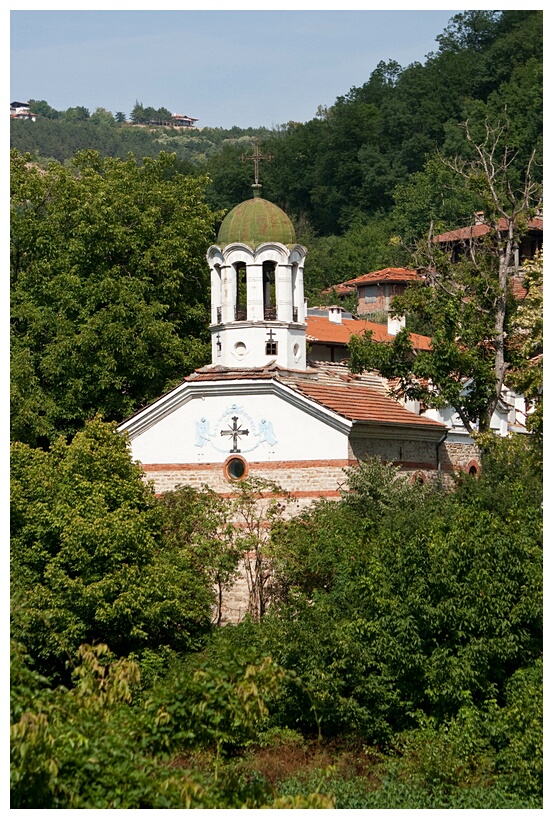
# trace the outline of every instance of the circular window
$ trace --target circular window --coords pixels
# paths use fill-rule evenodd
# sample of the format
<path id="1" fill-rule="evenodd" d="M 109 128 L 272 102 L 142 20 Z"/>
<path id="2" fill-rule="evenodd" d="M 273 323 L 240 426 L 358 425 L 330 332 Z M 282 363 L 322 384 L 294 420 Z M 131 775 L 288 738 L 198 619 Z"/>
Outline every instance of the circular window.
<path id="1" fill-rule="evenodd" d="M 234 346 L 234 352 L 237 358 L 242 359 L 246 353 L 248 351 L 244 342 L 238 341 Z"/>
<path id="2" fill-rule="evenodd" d="M 226 478 L 229 480 L 239 481 L 247 477 L 248 471 L 248 465 L 244 458 L 237 456 L 232 456 L 224 463 L 224 470 Z"/>

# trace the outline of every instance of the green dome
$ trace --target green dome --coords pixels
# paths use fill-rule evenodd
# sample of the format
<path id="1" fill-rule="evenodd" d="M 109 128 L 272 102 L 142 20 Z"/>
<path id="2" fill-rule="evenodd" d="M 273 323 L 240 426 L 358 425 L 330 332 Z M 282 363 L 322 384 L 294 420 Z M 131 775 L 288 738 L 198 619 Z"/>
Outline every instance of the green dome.
<path id="1" fill-rule="evenodd" d="M 296 243 L 295 231 L 290 220 L 281 208 L 260 197 L 255 197 L 239 204 L 227 214 L 222 223 L 219 230 L 217 244 L 222 247 L 235 242 L 241 242 L 253 248 L 265 242 L 277 242 L 287 245 Z"/>

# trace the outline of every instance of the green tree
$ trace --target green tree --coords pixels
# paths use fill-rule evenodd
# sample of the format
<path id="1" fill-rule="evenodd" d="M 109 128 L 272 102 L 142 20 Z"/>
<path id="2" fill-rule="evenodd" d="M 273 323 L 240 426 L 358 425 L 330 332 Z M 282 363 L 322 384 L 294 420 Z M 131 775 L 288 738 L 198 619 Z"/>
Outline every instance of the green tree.
<path id="1" fill-rule="evenodd" d="M 121 111 L 116 111 L 114 119 L 115 117 L 116 122 L 120 123 L 121 124 L 125 122 L 126 121 L 126 117 L 125 113 Z"/>
<path id="2" fill-rule="evenodd" d="M 57 119 L 61 116 L 62 112 L 56 110 L 49 105 L 46 100 L 38 100 L 31 99 L 28 102 L 31 111 L 41 117 L 44 117 L 50 119 Z"/>
<path id="3" fill-rule="evenodd" d="M 436 152 L 426 162 L 423 170 L 412 175 L 408 181 L 397 187 L 394 195 L 395 203 L 389 218 L 406 249 L 411 248 L 431 231 L 437 235 L 454 227 L 467 225 L 473 222 L 475 212 L 480 209 L 480 202 L 475 191 L 459 184 L 459 179 L 452 169 L 446 165 Z"/>
<path id="4" fill-rule="evenodd" d="M 71 107 L 62 112 L 62 118 L 69 120 L 76 120 L 81 121 L 89 119 L 91 115 L 89 109 L 83 106 L 77 106 L 75 107 Z"/>
<path id="5" fill-rule="evenodd" d="M 162 108 L 157 109 L 157 118 L 161 120 L 168 120 L 170 121 L 172 116 L 172 112 L 168 109 L 164 107 L 160 107 Z"/>
<path id="6" fill-rule="evenodd" d="M 79 153 L 67 168 L 54 164 L 45 173 L 16 152 L 12 158 L 12 320 L 13 392 L 12 427 L 14 439 L 45 446 L 60 434 L 71 434 L 99 411 L 106 420 L 121 419 L 156 397 L 208 359 L 207 331 L 209 284 L 204 252 L 213 238 L 214 215 L 203 202 L 205 179 L 172 174 L 176 157 L 162 154 L 157 160 L 146 159 L 140 167 L 132 156 L 124 162 L 92 152 Z"/>
<path id="7" fill-rule="evenodd" d="M 83 642 L 107 642 L 118 655 L 164 645 L 183 650 L 197 647 L 210 622 L 214 593 L 204 577 L 196 575 L 189 552 L 164 540 L 161 532 L 162 518 L 151 489 L 143 483 L 140 467 L 131 461 L 124 438 L 116 432 L 115 425 L 93 421 L 68 444 L 59 439 L 47 453 L 17 442 L 12 448 L 12 565 L 13 637 L 24 645 L 42 673 L 62 675 L 65 663 Z"/>
<path id="8" fill-rule="evenodd" d="M 397 732 L 415 727 L 426 716 L 444 724 L 466 706 L 482 709 L 491 697 L 503 706 L 512 674 L 531 665 L 542 652 L 541 577 L 541 495 L 540 452 L 531 439 L 519 438 L 512 440 L 496 439 L 485 457 L 480 478 L 466 477 L 452 493 L 424 485 L 412 485 L 392 467 L 371 461 L 348 472 L 351 489 L 342 503 L 324 503 L 279 527 L 275 541 L 277 582 L 282 602 L 269 610 L 259 626 L 246 623 L 229 636 L 240 645 L 247 641 L 301 678 L 306 689 L 290 685 L 278 705 L 279 724 L 316 731 L 312 705 L 316 710 L 324 736 L 350 731 L 383 743 Z"/>
<path id="9" fill-rule="evenodd" d="M 130 117 L 131 121 L 135 124 L 140 124 L 146 121 L 144 113 L 144 107 L 142 103 L 136 100 L 135 104 L 131 112 Z"/>
<path id="10" fill-rule="evenodd" d="M 236 578 L 240 552 L 235 543 L 235 528 L 230 521 L 228 503 L 214 492 L 206 488 L 201 492 L 189 487 L 181 487 L 171 492 L 166 492 L 157 500 L 163 512 L 163 522 L 162 527 L 165 543 L 176 550 L 183 551 L 198 576 L 203 577 L 206 585 L 216 589 L 217 597 L 213 619 L 218 626 L 221 620 L 223 591 L 228 589 Z"/>
<path id="11" fill-rule="evenodd" d="M 114 119 L 112 112 L 102 107 L 97 107 L 94 112 L 90 117 L 90 121 L 97 124 L 102 124 L 113 125 Z"/>

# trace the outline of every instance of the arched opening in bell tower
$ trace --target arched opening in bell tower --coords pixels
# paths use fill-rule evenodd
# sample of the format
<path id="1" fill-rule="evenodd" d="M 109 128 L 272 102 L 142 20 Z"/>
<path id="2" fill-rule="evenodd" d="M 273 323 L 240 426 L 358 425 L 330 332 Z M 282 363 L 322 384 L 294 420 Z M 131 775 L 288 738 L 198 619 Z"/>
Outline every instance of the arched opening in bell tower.
<path id="1" fill-rule="evenodd" d="M 273 261 L 265 261 L 263 264 L 263 314 L 265 320 L 276 320 L 277 316 L 276 294 L 275 273 L 277 264 Z"/>
<path id="2" fill-rule="evenodd" d="M 246 264 L 243 262 L 237 262 L 234 266 L 236 273 L 235 321 L 242 321 L 247 319 L 247 273 Z"/>

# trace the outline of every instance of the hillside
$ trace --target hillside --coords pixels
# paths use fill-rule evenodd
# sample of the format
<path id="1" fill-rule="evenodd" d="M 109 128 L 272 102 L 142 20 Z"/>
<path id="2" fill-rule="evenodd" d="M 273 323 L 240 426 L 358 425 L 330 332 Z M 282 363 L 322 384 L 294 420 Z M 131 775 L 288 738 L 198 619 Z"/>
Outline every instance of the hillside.
<path id="1" fill-rule="evenodd" d="M 306 268 L 306 288 L 309 296 L 318 299 L 323 288 L 384 265 L 402 266 L 408 261 L 411 241 L 427 232 L 431 219 L 435 227 L 445 230 L 468 224 L 480 205 L 473 197 L 456 192 L 446 199 L 436 193 L 449 185 L 435 159 L 437 150 L 448 156 L 464 152 L 463 135 L 458 125 L 467 119 L 478 127 L 502 121 L 509 130 L 510 145 L 519 153 L 512 169 L 520 173 L 534 147 L 538 151 L 534 168 L 538 182 L 541 172 L 543 107 L 542 102 L 542 13 L 538 11 L 470 11 L 454 16 L 445 31 L 436 37 L 437 47 L 423 62 L 402 67 L 396 62 L 380 63 L 361 87 L 354 87 L 307 123 L 290 122 L 276 129 L 177 129 L 141 127 L 119 122 L 102 109 L 91 115 L 82 108 L 56 113 L 42 100 L 40 109 L 47 113 L 35 122 L 12 123 L 11 146 L 36 155 L 42 165 L 50 158 L 64 163 L 80 149 L 95 149 L 103 156 L 126 157 L 129 150 L 138 158 L 174 151 L 178 161 L 175 169 L 188 174 L 208 174 L 212 181 L 206 191 L 207 202 L 215 209 L 229 209 L 251 195 L 252 165 L 239 161 L 254 137 L 260 138 L 262 152 L 273 154 L 273 160 L 262 164 L 263 195 L 283 208 L 295 221 L 299 240 L 310 248 Z"/>

